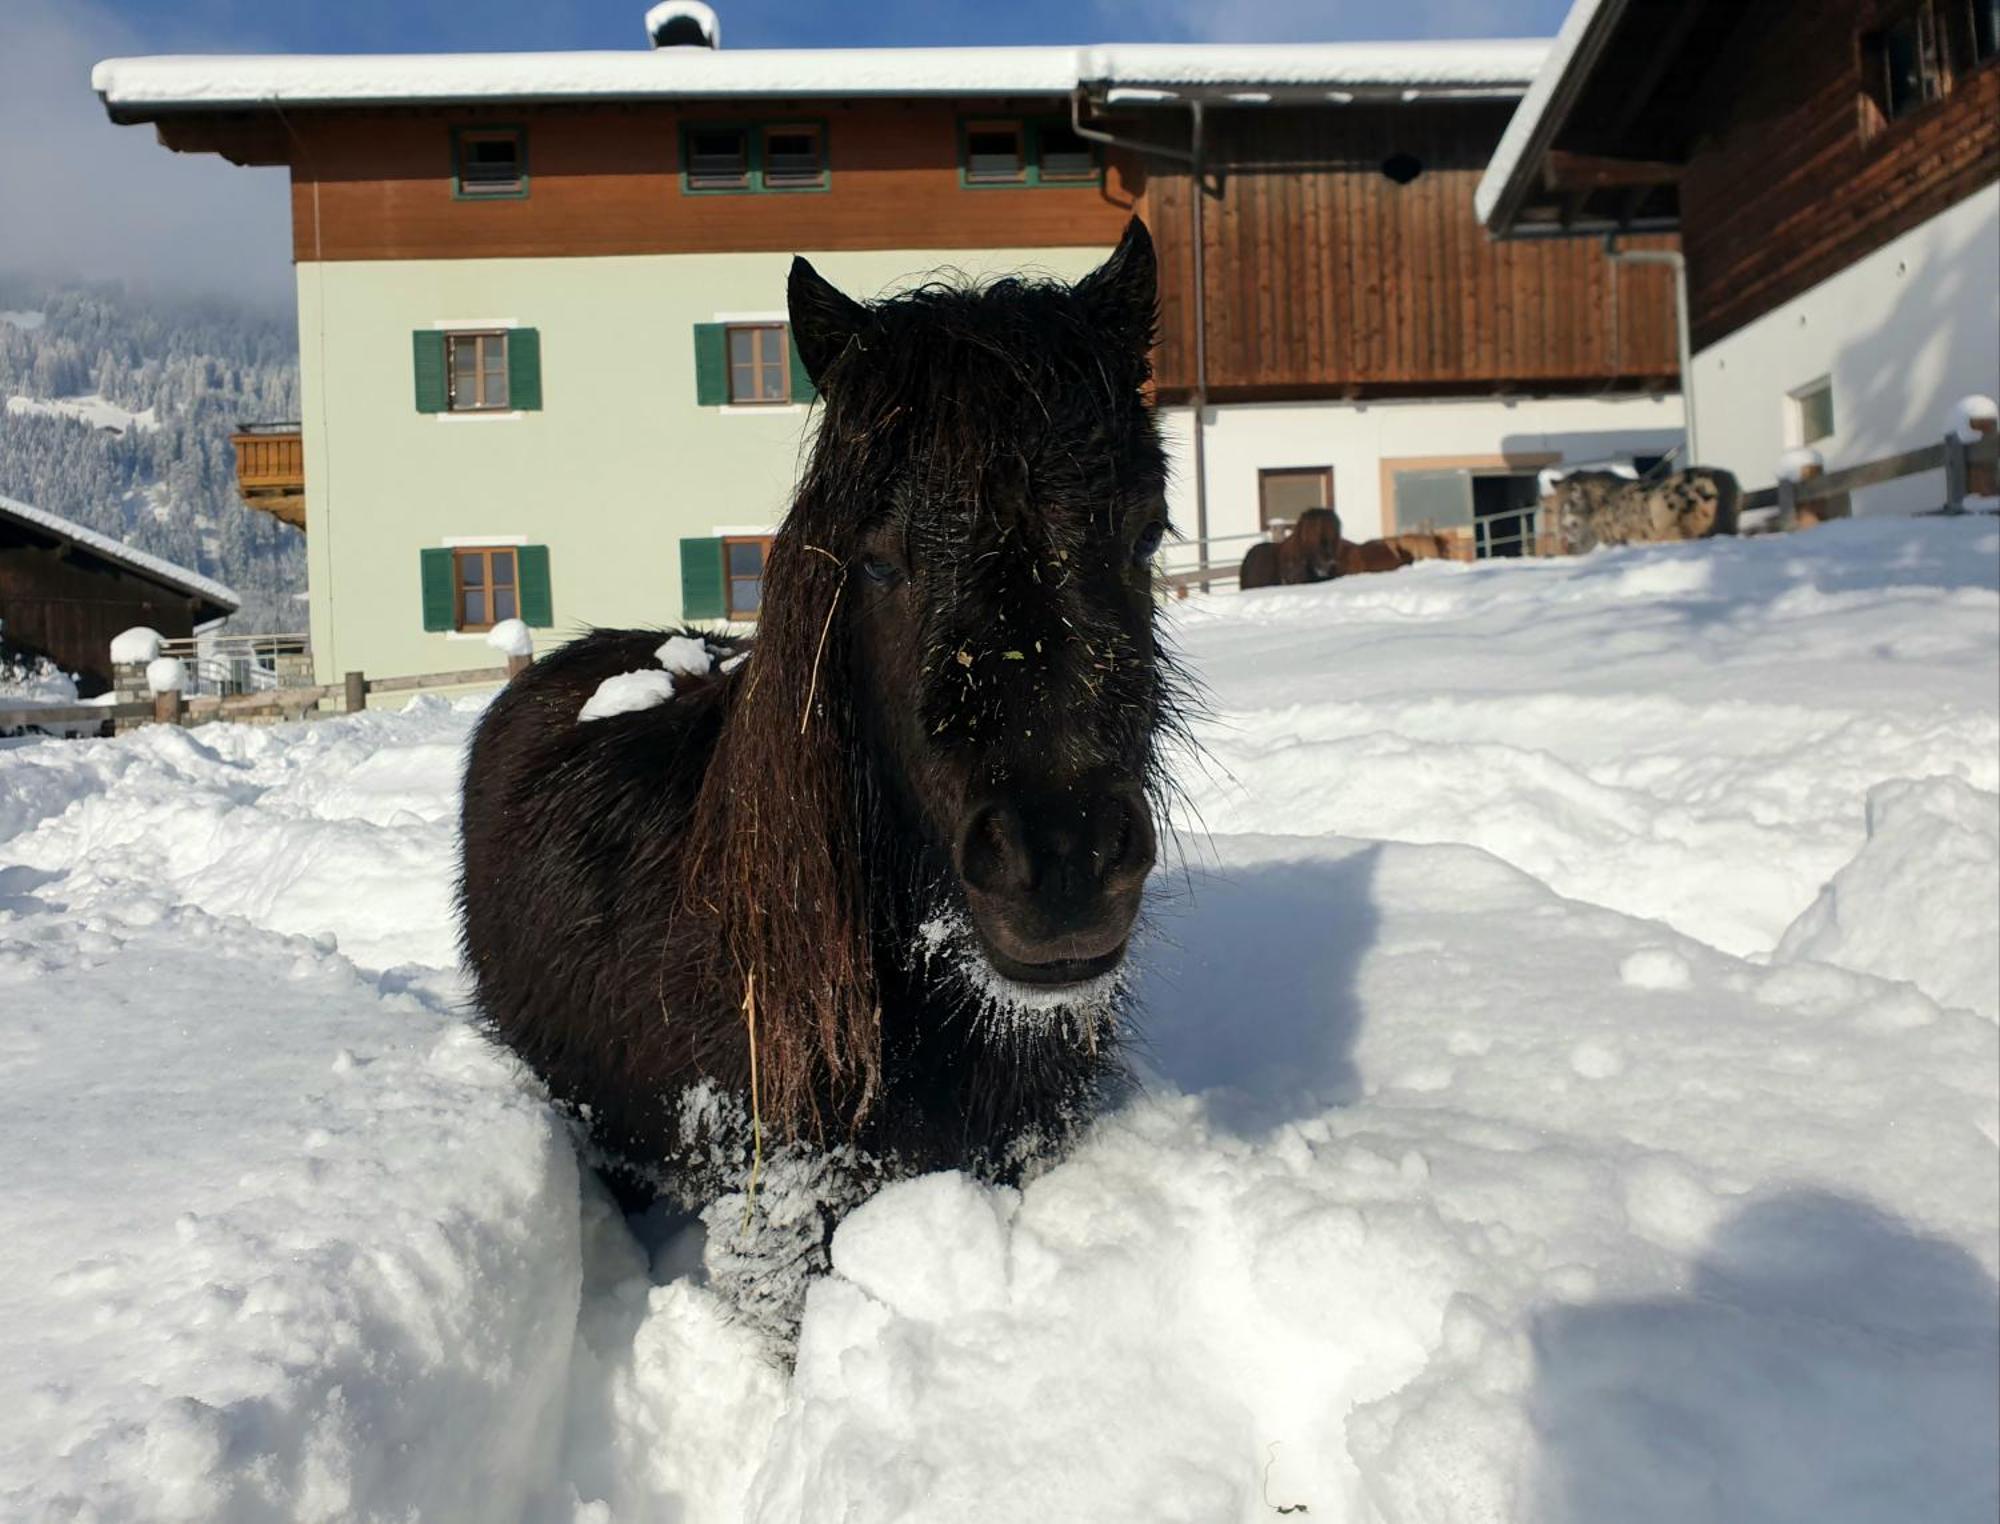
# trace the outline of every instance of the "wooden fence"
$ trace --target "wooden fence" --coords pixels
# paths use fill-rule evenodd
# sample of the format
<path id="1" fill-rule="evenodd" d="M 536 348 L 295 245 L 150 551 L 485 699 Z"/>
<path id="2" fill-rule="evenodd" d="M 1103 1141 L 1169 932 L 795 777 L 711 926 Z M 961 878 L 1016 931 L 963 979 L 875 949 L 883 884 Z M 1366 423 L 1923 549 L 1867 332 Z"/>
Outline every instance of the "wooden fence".
<path id="1" fill-rule="evenodd" d="M 370 679 L 360 672 L 349 672 L 340 683 L 281 688 L 237 695 L 187 695 L 177 692 L 156 695 L 150 699 L 110 704 L 0 706 L 0 736 L 20 727 L 39 728 L 112 725 L 116 731 L 143 724 L 193 725 L 216 721 L 309 719 L 362 711 L 369 695 L 411 693 L 429 689 L 501 685 L 528 665 L 530 658 L 512 658 L 506 665 L 441 673 Z M 338 708 L 325 707 L 336 700 Z"/>
<path id="2" fill-rule="evenodd" d="M 1800 506 L 1842 500 L 1853 492 L 1941 469 L 1945 475 L 1944 515 L 1964 513 L 1966 496 L 1976 491 L 1975 476 L 1985 474 L 1977 486 L 1990 486 L 1991 473 L 2000 466 L 2000 433 L 1985 432 L 1977 442 L 1968 444 L 1955 430 L 1937 443 L 1888 457 L 1797 480 L 1781 480 L 1776 486 L 1743 495 L 1742 512 L 1778 508 L 1778 528 L 1796 528 Z"/>

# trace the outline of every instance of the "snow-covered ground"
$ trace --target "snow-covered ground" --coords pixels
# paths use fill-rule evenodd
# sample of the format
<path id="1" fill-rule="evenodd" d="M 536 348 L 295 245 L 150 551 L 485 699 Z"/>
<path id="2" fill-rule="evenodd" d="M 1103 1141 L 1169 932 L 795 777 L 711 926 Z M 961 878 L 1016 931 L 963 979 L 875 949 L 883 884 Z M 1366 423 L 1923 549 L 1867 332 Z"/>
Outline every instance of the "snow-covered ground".
<path id="1" fill-rule="evenodd" d="M 207 728 L 0 750 L 0 1517 L 189 1520 L 1145 1521 L 1990 1522 L 2000 1501 L 2000 1050 L 2000 537 L 1991 520 L 1841 523 L 1787 539 L 1606 552 L 1571 563 L 1414 567 L 1394 575 L 1183 606 L 1176 634 L 1212 697 L 1178 862 L 1163 874 L 1143 965 L 1147 1091 L 1019 1193 L 940 1174 L 893 1187 L 849 1217 L 809 1302 L 794 1375 L 773 1367 L 667 1242 L 649 1253 L 586 1179 L 534 1089 L 465 1027 L 448 914 L 457 759 L 476 707 L 439 702 L 286 729 Z"/>
<path id="2" fill-rule="evenodd" d="M 6 398 L 7 413 L 17 416 L 45 416 L 69 418 L 94 428 L 120 434 L 135 430 L 145 432 L 159 428 L 155 409 L 149 408 L 135 413 L 94 393 L 72 397 L 44 400 L 21 395 Z"/>

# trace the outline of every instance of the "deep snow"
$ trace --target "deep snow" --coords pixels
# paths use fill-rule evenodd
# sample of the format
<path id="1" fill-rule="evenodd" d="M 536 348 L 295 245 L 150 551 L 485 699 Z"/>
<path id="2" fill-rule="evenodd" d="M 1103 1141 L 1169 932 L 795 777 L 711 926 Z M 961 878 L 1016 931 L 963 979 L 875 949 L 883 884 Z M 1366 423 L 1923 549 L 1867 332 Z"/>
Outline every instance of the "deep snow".
<path id="1" fill-rule="evenodd" d="M 1841 523 L 1786 539 L 1602 552 L 1570 563 L 1417 566 L 1392 575 L 1180 606 L 1174 633 L 1211 693 L 1178 861 L 1162 872 L 1139 971 L 1147 1091 L 1018 1193 L 939 1174 L 892 1187 L 847 1219 L 787 1378 L 699 1281 L 686 1233 L 620 1218 L 586 1178 L 535 1090 L 465 1027 L 449 910 L 458 757 L 478 705 L 439 702 L 280 729 L 215 727 L 0 749 L 0 1518 L 1262 1521 L 1303 1504 L 1314 1521 L 1990 1521 L 1999 1505 L 2000 1241 L 2000 537 L 1991 520 Z"/>

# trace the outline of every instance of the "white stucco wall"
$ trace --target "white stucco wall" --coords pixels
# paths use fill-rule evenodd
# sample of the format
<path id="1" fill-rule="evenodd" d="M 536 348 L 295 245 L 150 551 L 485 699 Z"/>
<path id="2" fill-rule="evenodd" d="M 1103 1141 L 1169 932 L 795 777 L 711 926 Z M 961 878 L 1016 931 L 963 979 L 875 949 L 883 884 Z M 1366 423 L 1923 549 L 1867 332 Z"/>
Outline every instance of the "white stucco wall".
<path id="1" fill-rule="evenodd" d="M 1259 528 L 1258 474 L 1261 469 L 1332 466 L 1335 502 L 1347 538 L 1364 541 L 1386 532 L 1381 470 L 1384 461 L 1494 459 L 1590 462 L 1635 454 L 1661 454 L 1679 442 L 1684 419 L 1678 395 L 1656 397 L 1447 399 L 1349 403 L 1319 402 L 1210 407 L 1205 435 L 1211 537 L 1254 534 Z M 1186 536 L 1196 533 L 1192 451 L 1192 410 L 1178 407 L 1164 416 L 1174 467 L 1170 504 L 1176 527 Z M 1221 546 L 1215 552 L 1216 561 L 1239 560 L 1243 546 Z"/>
<path id="2" fill-rule="evenodd" d="M 696 405 L 692 328 L 698 322 L 782 313 L 789 254 L 303 263 L 298 272 L 312 640 L 320 680 L 354 669 L 377 676 L 458 670 L 497 662 L 479 638 L 423 631 L 419 550 L 451 542 L 549 545 L 555 629 L 536 634 L 543 648 L 587 625 L 660 624 L 680 619 L 679 539 L 773 527 L 784 511 L 799 466 L 808 409 L 721 409 Z M 540 330 L 543 409 L 489 419 L 420 414 L 414 406 L 411 332 L 442 324 L 472 326 L 504 321 Z M 845 291 L 864 298 L 948 266 L 974 274 L 1034 269 L 1072 280 L 1101 262 L 1109 248 L 810 253 L 816 267 Z"/>
<path id="3" fill-rule="evenodd" d="M 1728 467 L 1751 489 L 1771 485 L 1779 453 L 1798 442 L 1790 395 L 1823 375 L 1832 377 L 1836 433 L 1815 444 L 1830 470 L 1890 455 L 1941 439 L 1948 410 L 1965 393 L 2000 396 L 2000 184 L 1992 185 L 1697 355 L 1693 366 L 1697 435 L 1704 461 Z M 1935 508 L 1944 501 L 1941 472 L 1855 494 L 1856 513 L 1893 513 Z"/>

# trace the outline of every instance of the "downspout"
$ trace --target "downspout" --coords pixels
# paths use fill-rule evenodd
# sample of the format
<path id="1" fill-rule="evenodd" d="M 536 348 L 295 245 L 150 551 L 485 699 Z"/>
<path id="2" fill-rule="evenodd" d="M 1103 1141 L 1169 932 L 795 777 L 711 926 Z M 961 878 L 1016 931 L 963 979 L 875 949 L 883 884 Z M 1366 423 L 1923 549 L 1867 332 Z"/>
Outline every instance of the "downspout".
<path id="1" fill-rule="evenodd" d="M 1620 250 L 1617 246 L 1617 232 L 1606 232 L 1605 252 L 1608 259 L 1616 263 L 1668 265 L 1674 270 L 1678 355 L 1685 420 L 1685 468 L 1699 465 L 1688 290 L 1685 256 L 1678 250 Z"/>
<path id="2" fill-rule="evenodd" d="M 1202 591 L 1208 592 L 1210 562 L 1205 461 L 1206 341 L 1203 150 L 1205 121 L 1202 101 L 1190 100 L 1191 144 L 1189 149 L 1123 138 L 1083 123 L 1080 113 L 1086 91 L 1080 89 L 1071 96 L 1071 126 L 1078 136 L 1088 140 L 1189 164 L 1192 193 L 1193 288 L 1191 305 L 1195 332 L 1195 367 L 1192 447 L 1196 510 L 1196 532 Z"/>
<path id="3" fill-rule="evenodd" d="M 1192 438 L 1196 499 L 1196 527 L 1201 591 L 1209 592 L 1210 554 L 1205 458 L 1205 416 L 1207 401 L 1205 271 L 1205 186 L 1203 162 L 1205 116 L 1203 103 L 1198 99 L 1190 103 L 1191 147 L 1193 314 L 1195 329 L 1195 373 L 1193 434 Z"/>

